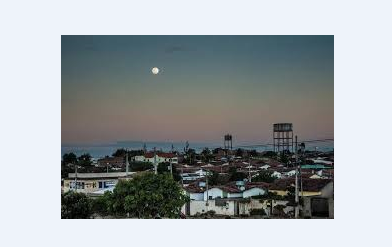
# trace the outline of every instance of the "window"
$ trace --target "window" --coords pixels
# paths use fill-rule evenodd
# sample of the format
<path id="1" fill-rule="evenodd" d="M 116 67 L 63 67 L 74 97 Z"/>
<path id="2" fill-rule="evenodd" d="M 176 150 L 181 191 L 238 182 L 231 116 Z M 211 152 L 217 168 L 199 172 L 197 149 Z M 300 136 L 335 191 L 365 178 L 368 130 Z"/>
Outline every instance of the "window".
<path id="1" fill-rule="evenodd" d="M 103 186 L 102 182 L 99 182 L 99 188 L 103 188 Z"/>

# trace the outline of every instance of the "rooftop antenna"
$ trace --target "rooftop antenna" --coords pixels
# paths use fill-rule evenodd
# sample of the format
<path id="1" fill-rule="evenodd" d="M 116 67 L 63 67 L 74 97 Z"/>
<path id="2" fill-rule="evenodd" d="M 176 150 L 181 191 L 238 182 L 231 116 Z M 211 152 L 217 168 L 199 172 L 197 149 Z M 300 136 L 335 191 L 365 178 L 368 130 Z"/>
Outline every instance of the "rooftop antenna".
<path id="1" fill-rule="evenodd" d="M 143 147 L 143 151 L 145 155 L 147 151 L 147 149 L 146 144 L 144 142 Z"/>

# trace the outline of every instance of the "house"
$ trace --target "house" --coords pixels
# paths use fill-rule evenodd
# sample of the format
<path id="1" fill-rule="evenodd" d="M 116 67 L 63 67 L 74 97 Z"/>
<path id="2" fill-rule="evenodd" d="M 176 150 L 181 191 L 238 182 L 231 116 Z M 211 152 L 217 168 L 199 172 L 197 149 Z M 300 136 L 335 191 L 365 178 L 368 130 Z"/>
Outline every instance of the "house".
<path id="1" fill-rule="evenodd" d="M 316 195 L 304 197 L 304 202 L 303 211 L 304 217 L 317 217 L 330 218 L 334 218 L 334 189 L 333 180 L 327 179 L 309 179 L 315 181 L 325 181 L 323 187 L 319 187 L 319 193 Z"/>
<path id="2" fill-rule="evenodd" d="M 266 170 L 271 166 L 269 165 L 265 164 L 267 165 L 263 165 L 258 168 L 265 170 Z"/>
<path id="3" fill-rule="evenodd" d="M 291 170 L 289 171 L 284 174 L 288 177 L 294 176 L 296 174 L 296 170 Z"/>
<path id="4" fill-rule="evenodd" d="M 266 183 L 260 182 L 256 182 L 252 183 L 250 182 L 245 184 L 245 190 L 242 192 L 243 196 L 241 197 L 245 198 L 249 198 L 255 196 L 263 195 L 267 193 L 268 191 L 268 184 Z"/>
<path id="5" fill-rule="evenodd" d="M 91 193 L 108 188 L 113 187 L 118 183 L 119 179 L 130 179 L 135 172 L 111 172 L 109 173 L 69 173 L 67 178 L 64 179 L 64 192 L 67 192 L 71 190 L 84 193 Z"/>
<path id="6" fill-rule="evenodd" d="M 143 162 L 149 162 L 154 163 L 155 159 L 157 163 L 170 162 L 173 164 L 178 164 L 178 159 L 177 155 L 173 153 L 169 153 L 159 152 L 155 153 L 155 157 L 154 155 L 154 152 L 149 152 L 145 154 L 140 156 L 134 156 L 134 160 L 136 161 Z"/>
<path id="7" fill-rule="evenodd" d="M 302 178 L 302 187 L 303 195 L 304 197 L 311 196 L 316 196 L 321 195 L 321 192 L 324 187 L 330 184 L 333 184 L 333 181 L 330 179 L 318 179 Z M 284 179 L 279 179 L 270 185 L 268 189 L 270 192 L 274 192 L 278 194 L 279 195 L 286 196 L 288 193 L 288 189 L 291 187 L 295 187 L 295 179 L 293 178 L 286 178 Z M 301 196 L 301 191 L 299 187 L 299 195 Z M 300 187 L 300 179 L 299 181 L 299 185 Z"/>
<path id="8" fill-rule="evenodd" d="M 279 179 L 282 177 L 282 173 L 281 173 L 277 171 L 272 171 L 274 172 L 270 175 Z"/>

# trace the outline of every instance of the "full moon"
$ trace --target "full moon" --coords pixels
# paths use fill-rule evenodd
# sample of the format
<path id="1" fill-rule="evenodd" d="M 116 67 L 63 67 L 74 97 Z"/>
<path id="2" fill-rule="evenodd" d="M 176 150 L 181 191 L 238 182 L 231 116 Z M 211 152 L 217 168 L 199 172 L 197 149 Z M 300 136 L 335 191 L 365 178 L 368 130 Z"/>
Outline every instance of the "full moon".
<path id="1" fill-rule="evenodd" d="M 159 73 L 159 69 L 157 67 L 153 67 L 155 68 L 152 68 L 152 73 L 155 75 Z"/>

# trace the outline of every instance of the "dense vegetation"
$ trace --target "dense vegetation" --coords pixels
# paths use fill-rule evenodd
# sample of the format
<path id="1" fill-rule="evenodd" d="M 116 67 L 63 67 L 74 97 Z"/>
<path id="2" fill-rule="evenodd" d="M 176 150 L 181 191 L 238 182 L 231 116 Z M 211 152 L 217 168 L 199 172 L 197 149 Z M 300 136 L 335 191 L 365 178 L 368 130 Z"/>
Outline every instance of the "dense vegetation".
<path id="1" fill-rule="evenodd" d="M 184 194 L 178 183 L 173 179 L 171 175 L 167 173 L 155 175 L 149 172 L 137 176 L 131 180 L 120 180 L 112 192 L 107 191 L 103 196 L 95 199 L 90 199 L 81 193 L 69 192 L 62 195 L 62 218 L 89 218 L 92 214 L 109 215 L 120 217 L 147 218 L 179 218 L 181 207 L 188 201 L 188 197 Z"/>

